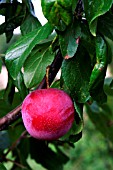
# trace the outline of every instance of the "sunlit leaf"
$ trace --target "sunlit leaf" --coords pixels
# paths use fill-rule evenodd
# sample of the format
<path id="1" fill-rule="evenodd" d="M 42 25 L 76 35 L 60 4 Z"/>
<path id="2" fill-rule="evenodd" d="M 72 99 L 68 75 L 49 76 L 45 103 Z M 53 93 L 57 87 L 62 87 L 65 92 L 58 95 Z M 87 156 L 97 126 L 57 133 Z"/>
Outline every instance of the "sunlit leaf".
<path id="1" fill-rule="evenodd" d="M 50 35 L 53 29 L 54 28 L 50 26 L 48 22 L 47 24 L 40 28 L 27 34 L 19 39 L 13 46 L 12 44 L 12 47 L 7 51 L 5 59 L 6 60 L 6 64 L 10 74 L 11 75 L 13 79 L 17 79 L 16 78 L 24 63 L 26 59 L 31 52 L 34 47 L 35 47 L 35 45 L 40 43 Z"/>
<path id="2" fill-rule="evenodd" d="M 46 68 L 49 64 L 50 65 L 54 58 L 54 53 L 52 53 L 50 46 L 49 48 L 50 44 L 51 43 L 44 43 L 46 44 L 38 45 L 33 49 L 33 50 L 32 54 L 29 56 L 24 65 L 24 81 L 27 88 L 31 88 L 38 84 L 39 84 L 46 72 Z"/>

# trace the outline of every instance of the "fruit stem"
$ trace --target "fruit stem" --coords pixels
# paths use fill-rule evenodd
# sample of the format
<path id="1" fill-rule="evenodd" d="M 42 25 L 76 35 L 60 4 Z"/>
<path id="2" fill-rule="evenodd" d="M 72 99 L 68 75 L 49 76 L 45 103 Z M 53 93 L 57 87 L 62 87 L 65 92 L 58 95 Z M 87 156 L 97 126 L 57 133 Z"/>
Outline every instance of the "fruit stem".
<path id="1" fill-rule="evenodd" d="M 47 90 L 50 86 L 49 85 L 49 76 L 50 66 L 47 66 L 46 71 L 46 78 Z"/>

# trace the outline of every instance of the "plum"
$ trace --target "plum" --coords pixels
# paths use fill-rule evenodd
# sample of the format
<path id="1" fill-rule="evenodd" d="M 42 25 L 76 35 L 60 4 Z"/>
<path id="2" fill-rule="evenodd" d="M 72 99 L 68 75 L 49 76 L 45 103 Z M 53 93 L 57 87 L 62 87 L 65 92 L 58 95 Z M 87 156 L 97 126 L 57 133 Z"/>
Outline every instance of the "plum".
<path id="1" fill-rule="evenodd" d="M 57 89 L 53 88 L 50 88 L 46 89 L 42 89 L 36 90 L 30 93 L 24 100 L 22 106 L 22 117 L 24 125 L 26 129 L 31 136 L 40 140 L 56 140 L 66 134 L 70 129 L 71 128 L 74 121 L 74 113 L 75 115 L 74 105 L 72 100 L 68 94 L 62 90 Z"/>

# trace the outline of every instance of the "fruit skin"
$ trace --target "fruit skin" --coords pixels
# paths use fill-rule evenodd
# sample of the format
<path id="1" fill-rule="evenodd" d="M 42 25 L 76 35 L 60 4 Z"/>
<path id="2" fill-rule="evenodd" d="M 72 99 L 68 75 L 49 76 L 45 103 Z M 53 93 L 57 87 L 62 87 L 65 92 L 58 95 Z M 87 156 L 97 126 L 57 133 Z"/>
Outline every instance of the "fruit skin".
<path id="1" fill-rule="evenodd" d="M 61 137 L 68 132 L 70 128 L 71 128 L 74 121 L 74 116 L 75 112 L 73 103 L 71 99 L 68 94 L 61 90 L 57 89 L 50 88 L 48 89 L 42 89 L 31 92 L 25 99 L 23 102 L 22 107 L 22 118 L 26 129 L 32 137 L 36 138 L 40 140 L 55 140 Z"/>

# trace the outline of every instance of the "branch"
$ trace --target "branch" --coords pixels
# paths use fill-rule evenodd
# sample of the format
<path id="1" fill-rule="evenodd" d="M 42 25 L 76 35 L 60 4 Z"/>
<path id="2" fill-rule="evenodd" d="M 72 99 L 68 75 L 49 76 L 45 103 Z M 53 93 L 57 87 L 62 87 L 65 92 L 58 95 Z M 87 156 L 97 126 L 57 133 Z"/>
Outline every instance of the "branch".
<path id="1" fill-rule="evenodd" d="M 5 154 L 3 156 L 4 159 L 6 159 L 6 157 L 10 151 L 14 150 L 14 148 L 16 148 L 18 144 L 19 142 L 20 144 L 21 139 L 22 139 L 27 135 L 27 131 L 25 131 L 27 130 L 23 131 L 19 138 L 10 146 L 12 147 L 9 147 L 9 148 Z"/>
<path id="2" fill-rule="evenodd" d="M 11 151 L 15 148 L 16 148 L 18 144 L 21 140 L 21 139 L 25 137 L 27 133 L 27 131 L 24 131 L 21 135 L 11 146 L 6 153 L 2 155 L 1 160 L 1 162 L 8 162 L 6 161 L 11 162 L 16 165 L 20 168 L 22 169 L 26 169 L 26 167 L 19 163 L 14 160 L 12 160 L 6 157 L 9 153 Z"/>
<path id="3" fill-rule="evenodd" d="M 0 131 L 4 130 L 5 129 L 11 124 L 21 117 L 21 108 L 22 104 L 18 106 L 13 110 L 6 115 L 4 117 L 0 118 Z M 62 64 L 63 58 L 60 51 L 59 50 L 57 54 L 56 54 L 55 58 L 50 66 L 49 75 L 48 79 L 49 81 L 49 85 L 51 85 L 51 84 L 56 76 L 56 75 L 60 68 Z M 46 81 L 46 77 L 45 75 L 41 82 L 38 86 L 37 89 L 43 89 L 47 87 Z"/>
<path id="4" fill-rule="evenodd" d="M 26 169 L 26 167 L 19 163 L 15 161 L 8 158 L 4 159 L 9 162 L 11 162 L 17 166 L 22 169 Z"/>
<path id="5" fill-rule="evenodd" d="M 21 109 L 21 105 L 18 106 L 13 110 L 6 115 L 4 117 L 0 118 L 0 131 L 1 131 L 7 128 L 8 126 L 9 125 L 13 123 L 13 122 L 21 117 L 21 111 L 20 113 Z"/>

